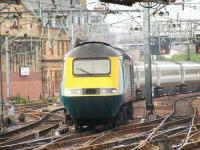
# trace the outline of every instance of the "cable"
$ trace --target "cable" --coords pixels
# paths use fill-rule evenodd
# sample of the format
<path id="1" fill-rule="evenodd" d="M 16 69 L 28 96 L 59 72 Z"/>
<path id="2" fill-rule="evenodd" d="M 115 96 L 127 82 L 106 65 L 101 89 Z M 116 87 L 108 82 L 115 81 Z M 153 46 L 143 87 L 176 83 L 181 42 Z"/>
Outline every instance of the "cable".
<path id="1" fill-rule="evenodd" d="M 139 1 L 139 5 L 143 7 L 144 8 L 153 8 L 161 6 L 159 5 L 161 4 L 155 3 L 154 4 L 151 2 L 147 2 L 147 6 L 143 4 L 140 2 Z M 146 4 L 146 3 L 145 2 L 145 4 Z"/>
<path id="2" fill-rule="evenodd" d="M 21 33 L 17 36 L 16 36 L 8 41 L 8 45 L 9 44 L 13 41 L 17 39 L 23 37 L 21 36 L 25 34 L 23 33 L 27 33 L 30 29 L 31 28 L 27 28 L 26 32 L 23 32 Z M 5 46 L 5 43 L 4 43 L 1 48 L 2 50 Z M 37 26 L 40 26 L 40 24 L 37 24 Z"/>
<path id="3" fill-rule="evenodd" d="M 62 26 L 67 34 L 68 36 L 68 28 L 67 30 L 62 20 L 61 19 L 60 17 L 59 20 L 60 21 Z M 60 15 L 58 13 L 56 4 L 54 2 L 55 8 L 57 15 Z M 57 40 L 58 36 L 54 39 L 54 41 Z M 59 34 L 61 30 L 61 26 L 59 32 Z M 61 10 L 62 10 L 62 9 L 61 8 Z M 58 35 L 58 34 L 57 33 L 57 35 Z"/>
<path id="4" fill-rule="evenodd" d="M 39 20 L 41 20 L 40 16 L 39 18 L 38 16 L 35 12 L 34 10 L 30 5 L 28 1 L 29 0 L 26 0 L 27 3 L 29 8 L 30 8 L 33 13 L 38 19 Z"/>
<path id="5" fill-rule="evenodd" d="M 117 24 L 125 21 L 132 20 L 141 16 L 135 16 L 137 17 L 133 17 L 126 19 L 122 20 L 112 23 L 110 23 L 110 25 Z"/>
<path id="6" fill-rule="evenodd" d="M 54 39 L 51 43 L 50 47 L 48 48 L 52 48 L 53 44 L 53 42 L 58 40 L 58 36 L 61 31 L 61 27 L 60 26 L 59 30 L 56 35 Z"/>

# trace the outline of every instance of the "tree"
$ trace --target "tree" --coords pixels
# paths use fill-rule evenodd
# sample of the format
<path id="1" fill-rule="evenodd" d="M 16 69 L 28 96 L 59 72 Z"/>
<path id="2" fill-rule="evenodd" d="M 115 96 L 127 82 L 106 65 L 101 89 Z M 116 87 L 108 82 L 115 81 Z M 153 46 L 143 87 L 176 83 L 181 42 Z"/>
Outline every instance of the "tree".
<path id="1" fill-rule="evenodd" d="M 166 58 L 165 56 L 161 56 L 160 59 L 160 60 L 167 61 L 188 61 L 188 59 L 187 52 L 183 52 L 185 53 L 177 54 L 174 55 L 170 58 Z M 191 61 L 193 61 L 200 62 L 200 55 L 196 54 L 196 50 L 192 49 L 194 50 L 191 50 Z"/>

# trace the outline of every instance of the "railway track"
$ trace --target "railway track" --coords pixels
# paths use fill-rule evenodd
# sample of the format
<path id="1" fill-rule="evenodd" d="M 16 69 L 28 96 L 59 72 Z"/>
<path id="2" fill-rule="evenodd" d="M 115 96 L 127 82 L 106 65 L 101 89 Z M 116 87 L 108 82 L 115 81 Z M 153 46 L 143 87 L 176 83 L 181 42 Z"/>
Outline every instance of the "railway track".
<path id="1" fill-rule="evenodd" d="M 186 132 L 188 133 L 185 135 L 189 135 L 193 126 L 195 117 L 196 117 L 196 111 L 191 102 L 193 98 L 187 98 L 189 97 L 185 98 L 181 98 L 175 101 L 173 105 L 173 109 L 172 113 L 165 117 L 165 119 L 151 132 L 146 137 L 146 138 L 141 141 L 141 140 L 133 144 L 131 144 L 124 146 L 120 146 L 110 149 L 116 149 L 114 150 L 121 149 L 135 149 L 133 150 L 142 149 L 149 149 L 152 147 L 153 150 L 154 145 L 152 145 L 151 141 L 160 141 L 164 136 L 168 136 Z M 186 136 L 185 142 L 179 141 L 180 142 L 178 145 L 180 149 L 185 145 L 183 144 L 187 141 L 187 137 Z M 181 120 L 177 118 L 182 118 L 184 117 L 188 117 L 186 118 Z M 182 107 L 181 111 L 180 112 L 179 108 Z M 183 108 L 185 108 L 184 110 L 183 112 Z"/>
<path id="2" fill-rule="evenodd" d="M 17 113 L 20 113 L 33 112 L 41 111 L 42 109 L 46 108 L 51 105 L 53 105 L 53 103 L 41 102 L 37 103 L 25 104 L 24 105 L 20 104 L 16 104 L 14 105 Z"/>
<path id="3" fill-rule="evenodd" d="M 155 120 L 149 121 L 142 123 L 130 123 L 126 125 L 119 126 L 113 129 L 104 131 L 99 133 L 95 133 L 91 132 L 86 135 L 65 138 L 65 140 L 58 140 L 39 148 L 40 150 L 63 149 L 93 150 L 109 149 L 110 150 L 117 150 L 144 149 L 158 149 L 158 144 L 163 137 L 167 136 L 169 140 L 177 139 L 173 142 L 173 147 L 177 149 L 182 149 L 192 143 L 190 141 L 191 135 L 199 133 L 200 136 L 200 125 L 195 123 L 197 118 L 196 116 L 197 112 L 196 109 L 192 103 L 195 99 L 196 95 L 191 97 L 192 93 L 188 96 L 178 96 L 172 101 L 173 106 L 171 110 L 171 113 L 164 117 L 161 117 Z M 177 140 L 178 139 L 185 139 L 183 140 Z M 195 126 L 195 130 L 193 129 Z"/>
<path id="4" fill-rule="evenodd" d="M 200 92 L 196 92 L 198 93 L 191 93 L 176 95 L 167 95 L 162 97 L 156 98 L 153 100 L 154 102 L 155 113 L 160 115 L 163 116 L 167 115 L 172 112 L 172 107 L 171 107 L 172 105 L 177 99 L 191 96 L 197 96 L 197 98 L 200 94 Z M 134 118 L 138 118 L 138 117 L 140 118 L 141 116 L 145 116 L 145 101 L 143 100 L 139 100 L 141 101 L 135 101 L 134 106 L 133 104 L 134 110 L 133 108 L 134 112 Z"/>
<path id="5" fill-rule="evenodd" d="M 4 116 L 4 118 L 8 118 L 12 120 L 12 124 L 8 124 L 7 126 L 4 126 L 4 129 L 0 131 L 0 134 L 4 132 L 6 132 L 14 130 L 35 122 L 38 121 L 44 117 L 48 111 L 48 108 L 53 106 L 53 103 L 49 103 L 41 101 L 37 102 L 35 102 L 28 104 L 14 104 L 15 112 L 15 117 L 9 116 Z M 23 122 L 20 118 L 21 115 L 24 115 L 24 120 Z M 61 107 L 59 106 L 58 106 L 59 108 Z M 7 121 L 6 119 L 5 121 Z"/>
<path id="6" fill-rule="evenodd" d="M 64 109 L 62 108 L 60 108 L 50 112 L 46 113 L 40 120 L 33 123 L 25 126 L 21 128 L 11 131 L 0 134 L 0 148 L 1 150 L 6 149 L 16 149 L 16 147 L 20 147 L 20 145 L 24 145 L 20 143 L 22 142 L 29 141 L 29 143 L 31 143 L 30 141 L 35 139 L 39 141 L 42 140 L 38 138 L 43 138 L 47 135 L 51 133 L 51 131 L 59 127 L 59 125 L 63 122 L 64 118 L 56 112 L 61 111 Z M 49 140 L 48 138 L 47 142 Z M 33 141 L 32 143 L 34 143 Z M 24 149 L 24 146 L 23 147 Z"/>
<path id="7" fill-rule="evenodd" d="M 21 128 L 14 131 L 5 133 L 0 135 L 0 149 L 35 149 L 39 150 L 64 149 L 94 150 L 99 149 L 97 150 L 106 149 L 112 150 L 141 149 L 158 149 L 158 145 L 162 138 L 166 136 L 172 143 L 173 149 L 188 149 L 195 145 L 200 145 L 200 138 L 197 137 L 200 136 L 200 124 L 198 124 L 196 114 L 198 113 L 193 105 L 197 105 L 196 100 L 192 100 L 193 98 L 191 93 L 189 96 L 184 95 L 176 97 L 170 100 L 170 104 L 166 105 L 167 101 L 167 96 L 164 101 L 155 100 L 160 103 L 164 103 L 164 107 L 171 113 L 166 116 L 159 117 L 155 120 L 146 121 L 142 123 L 135 123 L 135 121 L 131 121 L 125 125 L 118 126 L 113 129 L 99 129 L 81 132 L 70 131 L 70 132 L 61 136 L 57 136 L 49 134 L 54 129 L 58 128 L 59 123 L 63 121 L 63 118 L 57 119 L 59 115 L 57 117 L 54 112 L 46 113 L 45 116 L 41 116 L 39 121 L 31 124 L 30 127 Z M 197 94 L 193 95 L 197 97 Z M 173 107 L 170 105 L 173 104 Z M 183 139 L 185 140 L 178 140 Z"/>

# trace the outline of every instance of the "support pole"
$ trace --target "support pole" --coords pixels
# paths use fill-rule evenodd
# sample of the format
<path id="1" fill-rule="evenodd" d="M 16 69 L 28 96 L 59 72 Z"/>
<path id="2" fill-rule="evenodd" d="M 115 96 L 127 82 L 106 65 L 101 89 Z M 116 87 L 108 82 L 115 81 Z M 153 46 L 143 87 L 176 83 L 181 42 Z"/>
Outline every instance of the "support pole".
<path id="1" fill-rule="evenodd" d="M 150 40 L 150 12 L 149 14 L 150 9 L 151 8 L 147 7 L 143 9 L 143 29 L 144 47 L 144 60 L 145 78 L 145 86 L 144 90 L 146 102 L 145 100 L 145 108 L 146 112 L 145 115 L 151 114 L 153 113 L 153 109 L 154 107 L 152 101 L 152 82 L 151 65 L 151 57 Z"/>
<path id="2" fill-rule="evenodd" d="M 188 43 L 187 48 L 188 55 L 187 55 L 188 57 L 188 61 L 191 61 L 191 56 L 190 47 L 190 43 Z"/>
<path id="3" fill-rule="evenodd" d="M 10 97 L 10 53 L 8 47 L 8 37 L 5 37 L 5 41 L 6 55 L 6 93 L 7 101 Z"/>
<path id="4" fill-rule="evenodd" d="M 2 48 L 0 45 L 0 94 L 1 108 L 1 116 L 2 124 L 4 125 L 3 121 L 4 113 L 3 108 L 4 108 L 3 104 L 4 105 L 3 95 L 3 91 L 2 78 Z"/>
<path id="5" fill-rule="evenodd" d="M 43 24 L 42 13 L 42 9 L 41 0 L 39 2 L 39 15 L 42 22 Z"/>
<path id="6" fill-rule="evenodd" d="M 74 27 L 73 22 L 74 24 L 73 19 L 73 9 L 72 11 L 73 7 L 73 0 L 70 0 L 71 10 L 71 49 L 75 48 L 74 47 Z"/>

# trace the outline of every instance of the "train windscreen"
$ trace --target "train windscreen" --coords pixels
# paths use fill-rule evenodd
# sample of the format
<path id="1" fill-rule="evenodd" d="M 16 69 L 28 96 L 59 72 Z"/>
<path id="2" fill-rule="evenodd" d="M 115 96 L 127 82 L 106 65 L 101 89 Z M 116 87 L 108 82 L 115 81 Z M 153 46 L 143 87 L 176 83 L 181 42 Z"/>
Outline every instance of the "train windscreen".
<path id="1" fill-rule="evenodd" d="M 85 59 L 81 59 L 77 58 L 79 59 L 75 59 L 73 63 L 73 74 L 76 76 L 94 76 L 109 75 L 111 70 L 110 68 L 111 64 L 110 66 L 110 60 L 106 58 L 96 58 L 88 59 L 90 58 Z"/>

